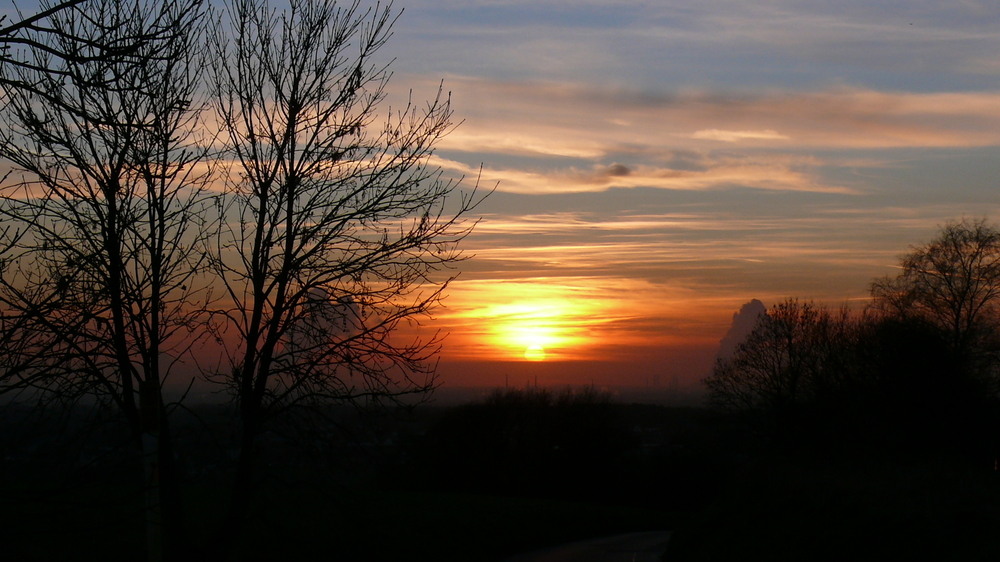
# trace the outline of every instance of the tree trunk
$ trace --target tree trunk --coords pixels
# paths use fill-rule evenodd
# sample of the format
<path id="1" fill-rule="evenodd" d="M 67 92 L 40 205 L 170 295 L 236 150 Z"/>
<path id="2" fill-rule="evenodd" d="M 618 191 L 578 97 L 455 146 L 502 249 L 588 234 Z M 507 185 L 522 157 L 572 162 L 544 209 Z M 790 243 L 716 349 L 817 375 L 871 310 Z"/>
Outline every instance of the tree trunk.
<path id="1" fill-rule="evenodd" d="M 162 408 L 162 398 L 158 384 L 151 381 L 142 383 L 141 402 L 142 423 L 140 439 L 144 479 L 146 546 L 148 562 L 161 562 L 182 558 L 183 530 L 179 480 L 174 455 L 173 444 L 167 418 Z"/>
<path id="2" fill-rule="evenodd" d="M 164 548 L 162 502 L 162 493 L 160 477 L 161 460 L 160 433 L 159 388 L 147 382 L 140 385 L 141 434 L 140 439 L 144 472 L 145 518 L 147 557 L 148 562 L 162 562 L 164 558 Z"/>
<path id="3" fill-rule="evenodd" d="M 247 536 L 246 522 L 254 491 L 253 474 L 253 468 L 256 461 L 256 450 L 257 424 L 244 421 L 240 438 L 240 450 L 232 483 L 230 500 L 216 548 L 215 556 L 230 560 L 239 560 L 239 549 Z"/>

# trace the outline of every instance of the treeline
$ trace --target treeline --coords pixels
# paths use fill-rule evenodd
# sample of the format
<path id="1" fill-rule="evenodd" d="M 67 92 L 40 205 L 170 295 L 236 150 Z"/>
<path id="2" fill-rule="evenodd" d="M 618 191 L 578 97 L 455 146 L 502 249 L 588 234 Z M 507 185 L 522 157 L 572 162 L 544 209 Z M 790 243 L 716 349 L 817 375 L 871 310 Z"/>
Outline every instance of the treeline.
<path id="1" fill-rule="evenodd" d="M 427 467 L 421 479 L 442 488 L 506 494 L 549 495 L 577 497 L 619 477 L 624 457 L 635 449 L 638 443 L 619 406 L 606 394 L 588 387 L 577 391 L 555 391 L 543 388 L 498 389 L 480 401 L 456 407 L 448 411 L 430 429 L 415 453 L 421 467 Z"/>
<path id="2" fill-rule="evenodd" d="M 753 330 L 730 357 L 720 358 L 712 374 L 705 380 L 712 404 L 735 415 L 769 443 L 800 449 L 858 448 L 891 454 L 954 455 L 991 466 L 997 460 L 998 394 L 1000 356 L 1000 230 L 985 220 L 965 220 L 946 225 L 932 242 L 914 248 L 901 259 L 899 274 L 872 281 L 870 305 L 862 311 L 834 310 L 806 301 L 787 299 L 760 316 Z"/>

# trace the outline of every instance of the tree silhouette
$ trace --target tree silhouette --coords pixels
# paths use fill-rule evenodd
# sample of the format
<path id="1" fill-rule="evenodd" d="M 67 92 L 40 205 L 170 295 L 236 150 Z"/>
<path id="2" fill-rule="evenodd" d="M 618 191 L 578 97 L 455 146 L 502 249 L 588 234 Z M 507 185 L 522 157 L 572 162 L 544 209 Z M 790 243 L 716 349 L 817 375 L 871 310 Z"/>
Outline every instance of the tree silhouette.
<path id="1" fill-rule="evenodd" d="M 872 284 L 872 305 L 853 315 L 845 309 L 837 316 L 812 304 L 790 299 L 771 308 L 731 357 L 720 359 L 712 375 L 705 379 L 713 404 L 731 411 L 754 414 L 757 420 L 766 422 L 764 433 L 780 437 L 800 429 L 838 441 L 837 435 L 853 435 L 858 443 L 877 443 L 906 448 L 950 446 L 979 454 L 988 448 L 997 387 L 1000 279 L 1000 231 L 983 220 L 947 224 L 933 242 L 915 248 L 902 258 L 899 276 L 876 279 Z"/>
<path id="2" fill-rule="evenodd" d="M 831 400 L 853 381 L 857 371 L 854 354 L 859 324 L 845 309 L 836 314 L 823 307 L 794 299 L 786 299 L 758 317 L 757 325 L 729 358 L 720 358 L 712 374 L 704 380 L 712 403 L 725 410 L 758 415 L 765 424 L 767 432 L 783 434 L 793 430 L 795 425 L 801 422 L 802 414 L 819 402 Z"/>
<path id="3" fill-rule="evenodd" d="M 731 358 L 720 360 L 713 375 L 706 380 L 714 400 L 721 405 L 738 409 L 783 409 L 800 400 L 807 391 L 823 360 L 820 345 L 825 327 L 831 320 L 828 312 L 810 303 L 802 303 L 792 298 L 773 306 L 766 314 L 759 316 L 756 325 L 744 342 L 739 345 Z"/>
<path id="4" fill-rule="evenodd" d="M 927 244 L 915 247 L 901 259 L 901 272 L 895 277 L 885 277 L 875 280 L 871 287 L 874 306 L 888 315 L 903 318 L 917 318 L 937 326 L 945 335 L 957 359 L 965 364 L 957 366 L 971 370 L 990 371 L 998 345 L 1000 322 L 1000 230 L 982 219 L 949 223 L 942 228 L 937 238 Z"/>
<path id="5" fill-rule="evenodd" d="M 234 0 L 224 11 L 230 34 L 218 36 L 211 82 L 216 112 L 223 131 L 224 154 L 233 162 L 221 200 L 223 221 L 212 269 L 227 295 L 214 325 L 225 348 L 229 368 L 222 375 L 239 407 L 242 437 L 233 513 L 239 514 L 248 495 L 255 440 L 271 417 L 291 409 L 338 401 L 383 399 L 431 390 L 435 382 L 431 359 L 438 350 L 439 338 L 420 339 L 398 336 L 400 326 L 427 313 L 439 299 L 448 279 L 432 276 L 461 258 L 456 246 L 472 228 L 463 218 L 477 204 L 476 194 L 459 196 L 457 183 L 442 179 L 440 170 L 428 163 L 436 142 L 453 128 L 449 99 L 441 92 L 422 108 L 411 102 L 376 124 L 378 112 L 385 101 L 389 72 L 375 57 L 389 38 L 395 18 L 390 5 L 364 9 L 356 2 L 343 7 L 331 0 L 291 1 L 289 10 L 276 16 L 262 1 Z"/>
<path id="6" fill-rule="evenodd" d="M 190 346 L 198 321 L 191 313 L 199 265 L 203 261 L 205 212 L 210 209 L 202 177 L 193 165 L 205 152 L 192 147 L 198 122 L 191 105 L 197 89 L 200 0 L 123 4 L 107 0 L 97 0 L 49 13 L 46 26 L 31 25 L 26 32 L 27 57 L 21 63 L 1 66 L 2 82 L 19 87 L 7 88 L 0 139 L 0 155 L 16 167 L 0 190 L 0 214 L 3 218 L 0 304 L 3 308 L 3 385 L 8 389 L 42 389 L 68 402 L 87 396 L 115 406 L 121 413 L 146 461 L 150 555 L 159 553 L 161 509 L 173 505 L 172 459 L 162 386 L 170 374 L 169 358 L 181 357 Z"/>
<path id="7" fill-rule="evenodd" d="M 286 11 L 274 12 L 265 1 L 237 0 L 210 14 L 199 0 L 119 2 L 95 0 L 65 6 L 16 29 L 22 50 L 0 67 L 0 82 L 7 84 L 0 155 L 16 167 L 0 189 L 0 382 L 4 391 L 38 391 L 67 403 L 92 398 L 119 411 L 146 461 L 150 558 L 162 556 L 160 518 L 165 517 L 168 547 L 175 521 L 170 414 L 176 405 L 163 392 L 179 361 L 194 358 L 203 344 L 222 357 L 218 364 L 205 363 L 204 378 L 226 385 L 238 407 L 239 447 L 228 530 L 239 533 L 250 493 L 258 437 L 275 417 L 343 401 L 368 403 L 433 390 L 439 336 L 406 336 L 401 333 L 435 307 L 462 256 L 457 246 L 475 224 L 465 218 L 481 199 L 474 189 L 467 194 L 432 164 L 434 145 L 453 128 L 450 101 L 442 90 L 426 106 L 411 102 L 393 112 L 385 105 L 389 68 L 375 59 L 397 21 L 390 4 L 369 9 L 322 0 L 293 0 Z"/>

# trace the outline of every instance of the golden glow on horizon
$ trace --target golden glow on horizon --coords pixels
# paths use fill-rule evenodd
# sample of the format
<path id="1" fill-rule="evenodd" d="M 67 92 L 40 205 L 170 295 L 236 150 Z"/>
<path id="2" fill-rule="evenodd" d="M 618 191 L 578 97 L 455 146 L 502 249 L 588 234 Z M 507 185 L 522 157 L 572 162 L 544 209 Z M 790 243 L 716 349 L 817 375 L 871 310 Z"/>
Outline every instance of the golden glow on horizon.
<path id="1" fill-rule="evenodd" d="M 618 361 L 651 354 L 668 347 L 714 346 L 728 326 L 732 313 L 742 302 L 703 291 L 699 293 L 668 285 L 618 277 L 607 279 L 588 277 L 535 277 L 516 279 L 458 280 L 450 286 L 448 301 L 435 319 L 449 332 L 443 353 L 450 359 L 523 362 Z"/>

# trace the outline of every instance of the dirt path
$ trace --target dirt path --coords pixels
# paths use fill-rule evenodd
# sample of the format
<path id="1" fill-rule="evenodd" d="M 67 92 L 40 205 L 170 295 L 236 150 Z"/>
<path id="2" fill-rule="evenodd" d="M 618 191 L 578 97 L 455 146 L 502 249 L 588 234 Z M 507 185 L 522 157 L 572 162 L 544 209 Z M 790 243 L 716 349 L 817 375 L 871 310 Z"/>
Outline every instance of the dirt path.
<path id="1" fill-rule="evenodd" d="M 660 562 L 671 533 L 667 531 L 633 533 L 579 542 L 519 555 L 504 562 Z"/>

